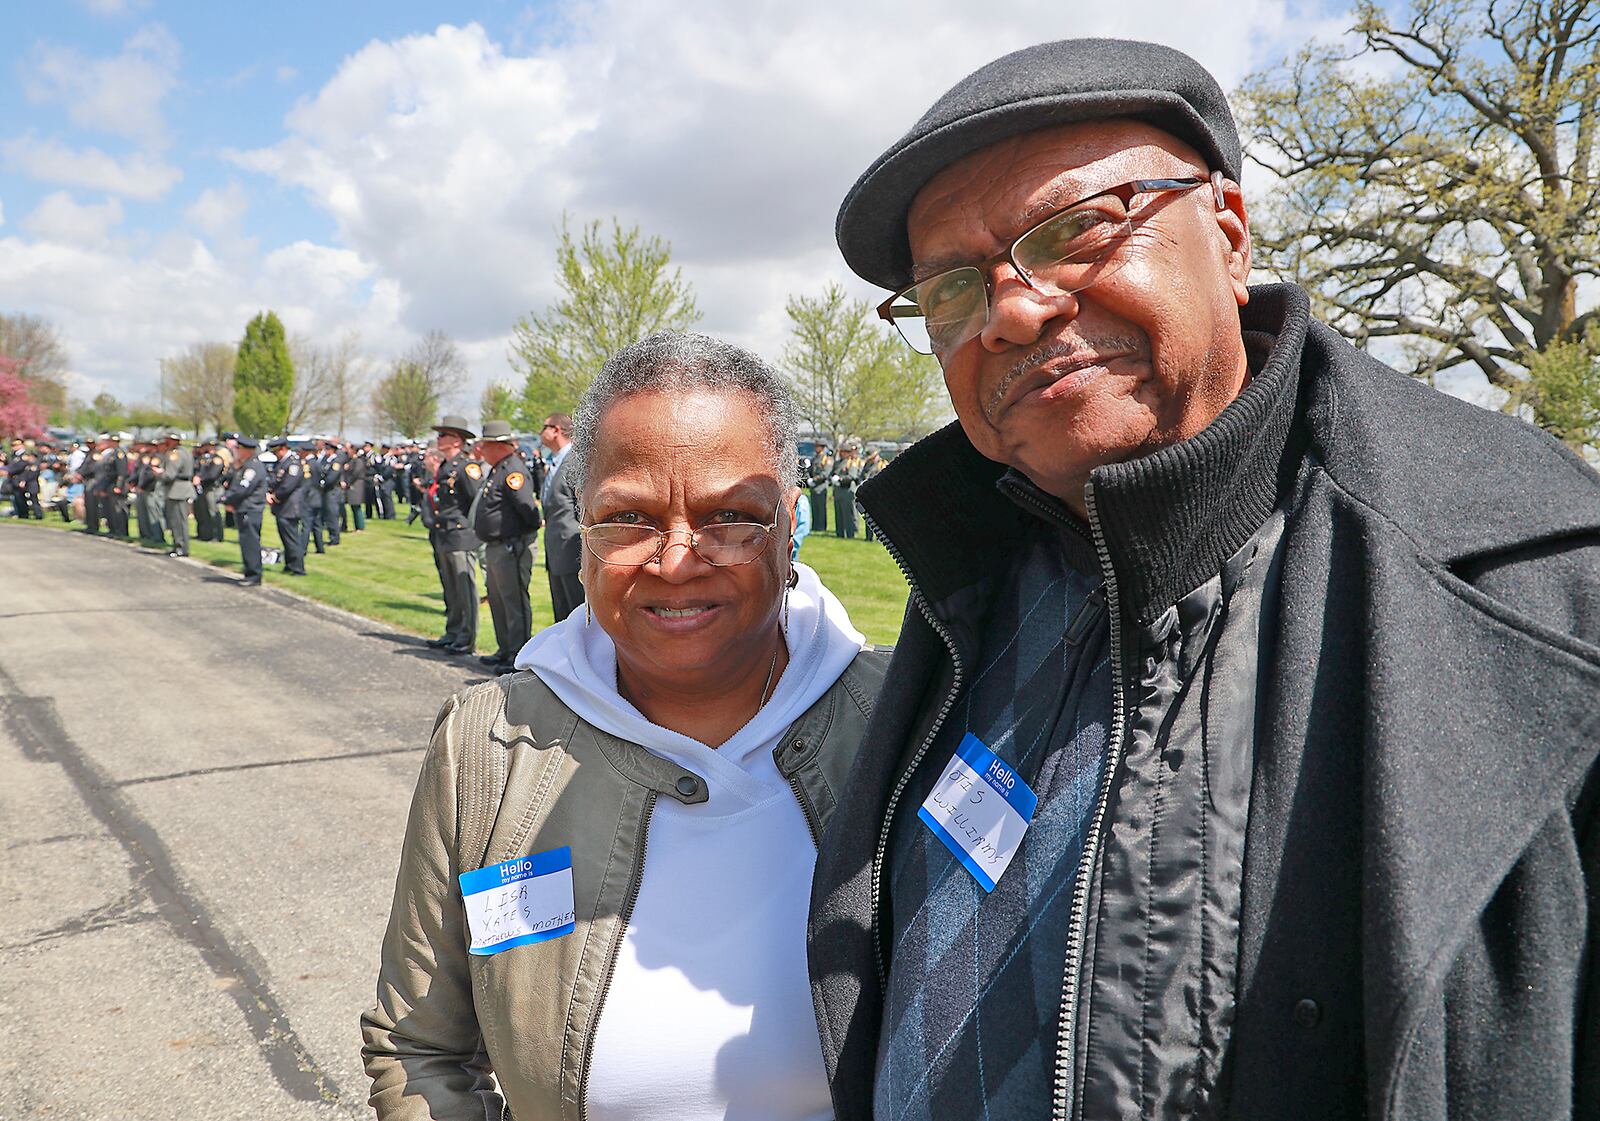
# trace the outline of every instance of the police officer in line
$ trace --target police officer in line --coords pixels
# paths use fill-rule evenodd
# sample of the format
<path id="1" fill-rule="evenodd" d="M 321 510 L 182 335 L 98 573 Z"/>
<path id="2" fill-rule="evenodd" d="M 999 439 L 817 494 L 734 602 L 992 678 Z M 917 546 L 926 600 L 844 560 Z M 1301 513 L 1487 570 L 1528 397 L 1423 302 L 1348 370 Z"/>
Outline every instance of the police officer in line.
<path id="1" fill-rule="evenodd" d="M 264 511 L 267 504 L 267 473 L 257 454 L 257 439 L 230 433 L 230 441 L 237 449 L 239 460 L 229 476 L 226 489 L 222 496 L 223 505 L 232 512 L 239 541 L 243 571 L 242 586 L 256 586 L 262 583 L 262 563 L 260 539 Z"/>
<path id="2" fill-rule="evenodd" d="M 326 471 L 324 462 L 312 443 L 303 443 L 293 449 L 293 454 L 298 456 L 304 479 L 304 508 L 306 529 L 309 543 L 317 554 L 325 554 L 324 535 L 327 530 L 323 499 L 323 487 Z"/>
<path id="3" fill-rule="evenodd" d="M 306 575 L 304 565 L 307 540 L 306 514 L 309 492 L 301 459 L 291 451 L 289 441 L 282 435 L 269 440 L 268 446 L 278 457 L 272 468 L 268 489 L 267 501 L 273 511 L 284 550 L 284 570 L 287 575 L 302 576 Z"/>
<path id="4" fill-rule="evenodd" d="M 345 479 L 344 470 L 346 460 L 337 443 L 327 437 L 317 439 L 318 448 L 317 455 L 320 471 L 317 493 L 321 503 L 321 518 L 330 545 L 340 545 L 343 526 L 343 514 Z"/>
<path id="5" fill-rule="evenodd" d="M 162 450 L 155 467 L 161 485 L 165 486 L 165 498 L 163 504 L 164 519 L 172 537 L 173 546 L 168 557 L 185 557 L 189 555 L 189 537 L 188 526 L 189 506 L 196 494 L 194 484 L 195 468 L 192 453 L 181 445 L 180 433 L 167 432 L 162 443 Z"/>
<path id="6" fill-rule="evenodd" d="M 98 514 L 106 520 L 108 533 L 114 538 L 129 540 L 129 508 L 133 465 L 128 454 L 122 447 L 123 442 L 129 439 L 127 432 L 111 432 L 106 435 L 106 445 L 99 457 L 99 469 L 96 487 Z"/>
<path id="7" fill-rule="evenodd" d="M 225 540 L 224 521 L 221 498 L 229 468 L 227 449 L 209 440 L 199 445 L 196 469 L 199 491 L 195 503 L 196 534 L 201 540 L 221 542 Z"/>
<path id="8" fill-rule="evenodd" d="M 345 452 L 343 509 L 349 516 L 352 524 L 350 532 L 364 532 L 367 518 L 371 505 L 371 493 L 369 489 L 369 475 L 374 458 L 371 444 L 367 443 L 360 450 L 352 446 Z"/>
<path id="9" fill-rule="evenodd" d="M 478 622 L 478 598 L 476 576 L 478 540 L 467 515 L 480 488 L 483 476 L 483 465 L 466 454 L 466 443 L 475 437 L 462 416 L 445 415 L 435 427 L 441 461 L 425 499 L 429 504 L 429 534 L 445 600 L 446 616 L 445 633 L 427 644 L 459 655 L 474 652 Z"/>
<path id="10" fill-rule="evenodd" d="M 512 435 L 510 424 L 503 420 L 486 420 L 475 453 L 485 466 L 482 488 L 474 505 L 474 532 L 484 545 L 484 565 L 489 605 L 497 642 L 496 653 L 479 657 L 481 663 L 502 672 L 511 672 L 516 655 L 533 634 L 529 586 L 541 519 L 536 499 L 537 484 Z"/>
<path id="11" fill-rule="evenodd" d="M 828 530 L 828 489 L 833 467 L 833 458 L 826 444 L 817 441 L 806 482 L 812 521 L 811 532 L 821 534 Z"/>
<path id="12" fill-rule="evenodd" d="M 134 462 L 132 480 L 136 495 L 135 502 L 140 542 L 147 545 L 165 545 L 166 541 L 158 505 L 156 465 L 159 459 L 148 442 L 138 441 L 133 444 Z"/>

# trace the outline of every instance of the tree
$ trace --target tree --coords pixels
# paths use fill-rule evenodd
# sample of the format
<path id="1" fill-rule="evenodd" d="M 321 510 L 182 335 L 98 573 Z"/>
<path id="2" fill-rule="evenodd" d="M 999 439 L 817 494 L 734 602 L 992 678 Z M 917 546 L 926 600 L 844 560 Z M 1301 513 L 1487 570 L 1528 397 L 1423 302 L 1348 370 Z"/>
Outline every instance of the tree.
<path id="1" fill-rule="evenodd" d="M 1581 339 L 1598 313 L 1579 309 L 1580 282 L 1600 270 L 1600 159 L 1595 142 L 1600 115 L 1600 8 L 1589 0 L 1419 0 L 1395 15 L 1369 0 L 1356 8 L 1357 55 L 1381 63 L 1377 76 L 1328 47 L 1309 47 L 1285 67 L 1249 78 L 1238 97 L 1255 159 L 1284 178 L 1282 193 L 1256 216 L 1256 247 L 1263 263 L 1310 289 L 1318 314 L 1355 341 L 1396 340 L 1421 377 L 1468 362 L 1518 404 L 1530 360 L 1556 343 Z"/>
<path id="2" fill-rule="evenodd" d="M 842 287 L 832 283 L 820 297 L 794 296 L 785 303 L 792 333 L 783 353 L 786 371 L 799 411 L 816 434 L 828 436 L 835 448 L 848 438 L 915 438 L 929 431 L 946 411 L 939 366 L 931 357 L 917 354 L 891 333 L 881 328 L 867 301 L 850 299 Z"/>
<path id="3" fill-rule="evenodd" d="M 193 343 L 183 353 L 161 360 L 161 397 L 183 426 L 199 435 L 202 427 L 220 430 L 231 426 L 236 349 L 226 342 Z"/>
<path id="4" fill-rule="evenodd" d="M 367 375 L 361 354 L 359 334 L 352 330 L 333 345 L 321 346 L 302 336 L 291 338 L 288 345 L 295 372 L 295 387 L 290 399 L 287 426 L 290 431 L 331 425 L 341 438 L 359 410 Z"/>
<path id="5" fill-rule="evenodd" d="M 45 408 L 53 421 L 64 421 L 70 415 L 65 377 L 67 356 L 54 323 L 44 317 L 22 313 L 14 314 L 0 313 L 0 356 L 8 356 L 18 362 L 18 374 L 30 385 L 30 397 L 34 403 Z"/>
<path id="6" fill-rule="evenodd" d="M 1528 385 L 1522 395 L 1532 409 L 1535 421 L 1576 450 L 1600 447 L 1600 324 L 1592 324 L 1581 339 L 1559 341 L 1529 358 L 1528 365 Z"/>
<path id="7" fill-rule="evenodd" d="M 430 426 L 438 412 L 439 398 L 427 373 L 418 363 L 400 360 L 378 383 L 373 394 L 373 406 L 380 425 L 386 429 L 397 432 L 408 440 L 413 440 Z"/>
<path id="8" fill-rule="evenodd" d="M 516 389 L 504 383 L 491 383 L 484 388 L 480 400 L 480 415 L 483 420 L 494 419 L 510 420 L 517 413 L 519 400 Z"/>
<path id="9" fill-rule="evenodd" d="M 82 413 L 74 413 L 75 424 L 79 427 L 91 429 L 96 432 L 117 429 L 123 426 L 127 419 L 124 406 L 111 394 L 102 391 L 86 406 L 82 406 Z"/>
<path id="10" fill-rule="evenodd" d="M 46 417 L 45 408 L 31 398 L 32 387 L 23 375 L 24 364 L 17 358 L 0 354 L 0 436 L 30 438 L 41 434 Z"/>
<path id="11" fill-rule="evenodd" d="M 273 311 L 260 313 L 251 320 L 238 347 L 234 371 L 234 411 L 236 422 L 243 433 L 254 436 L 276 435 L 286 432 L 294 380 L 294 370 L 286 343 L 283 325 Z"/>
<path id="12" fill-rule="evenodd" d="M 518 421 L 527 428 L 556 411 L 570 412 L 601 366 L 614 352 L 657 331 L 684 331 L 701 319 L 690 284 L 670 264 L 671 244 L 657 237 L 646 237 L 636 225 L 625 230 L 615 218 L 607 236 L 598 220 L 585 225 L 576 241 L 564 217 L 556 258 L 560 298 L 542 313 L 531 312 L 517 320 L 508 360 L 523 381 Z"/>

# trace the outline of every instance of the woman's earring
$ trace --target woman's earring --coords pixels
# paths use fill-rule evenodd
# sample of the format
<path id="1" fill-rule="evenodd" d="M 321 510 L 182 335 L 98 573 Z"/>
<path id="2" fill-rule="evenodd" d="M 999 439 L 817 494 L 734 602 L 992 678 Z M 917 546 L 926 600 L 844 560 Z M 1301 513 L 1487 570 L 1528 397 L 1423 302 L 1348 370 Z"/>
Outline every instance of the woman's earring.
<path id="1" fill-rule="evenodd" d="M 585 604 L 586 610 L 586 626 L 592 625 L 592 605 L 586 600 Z"/>

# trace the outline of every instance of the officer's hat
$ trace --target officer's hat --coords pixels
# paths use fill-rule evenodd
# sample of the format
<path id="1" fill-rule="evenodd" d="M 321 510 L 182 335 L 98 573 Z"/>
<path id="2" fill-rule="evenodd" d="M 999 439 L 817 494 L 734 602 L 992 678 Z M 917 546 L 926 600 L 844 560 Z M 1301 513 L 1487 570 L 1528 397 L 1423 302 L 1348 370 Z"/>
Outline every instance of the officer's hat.
<path id="1" fill-rule="evenodd" d="M 272 437 L 268 442 L 266 446 L 270 449 L 284 448 L 289 446 L 289 440 L 285 437 L 281 435 Z"/>
<path id="2" fill-rule="evenodd" d="M 433 430 L 440 433 L 453 432 L 468 440 L 475 439 L 475 434 L 468 425 L 466 419 L 458 415 L 444 415 L 439 424 L 432 426 Z"/>
<path id="3" fill-rule="evenodd" d="M 258 447 L 259 443 L 256 438 L 242 435 L 234 435 L 233 437 L 240 447 L 254 449 Z"/>
<path id="4" fill-rule="evenodd" d="M 484 442 L 514 442 L 511 427 L 506 420 L 485 420 L 483 424 L 483 434 L 479 439 Z"/>

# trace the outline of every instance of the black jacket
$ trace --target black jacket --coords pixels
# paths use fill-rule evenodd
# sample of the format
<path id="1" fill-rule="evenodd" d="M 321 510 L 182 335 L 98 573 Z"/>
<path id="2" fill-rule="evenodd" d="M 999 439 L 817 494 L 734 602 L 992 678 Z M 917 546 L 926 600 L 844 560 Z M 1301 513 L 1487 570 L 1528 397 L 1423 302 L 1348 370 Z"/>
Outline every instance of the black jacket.
<path id="1" fill-rule="evenodd" d="M 234 508 L 238 514 L 250 514 L 265 510 L 268 479 L 265 466 L 256 454 L 249 453 L 247 458 L 230 472 L 222 501 L 224 505 Z"/>
<path id="2" fill-rule="evenodd" d="M 446 551 L 460 551 L 475 550 L 480 543 L 473 531 L 468 516 L 482 482 L 484 471 L 482 463 L 460 452 L 439 464 L 428 498 L 431 508 L 430 533 L 437 546 Z"/>
<path id="3" fill-rule="evenodd" d="M 284 451 L 272 466 L 269 484 L 273 515 L 279 519 L 291 520 L 305 517 L 308 501 L 314 499 L 314 485 L 310 480 L 305 465 L 299 456 L 291 451 Z"/>
<path id="4" fill-rule="evenodd" d="M 483 479 L 481 490 L 475 501 L 474 530 L 477 537 L 484 542 L 496 542 L 520 539 L 536 533 L 542 524 L 536 498 L 536 486 L 520 453 L 512 453 L 489 468 Z"/>
<path id="5" fill-rule="evenodd" d="M 1600 1115 L 1600 1018 L 1588 967 L 1600 898 L 1600 839 L 1594 828 L 1600 716 L 1600 477 L 1549 437 L 1525 423 L 1454 401 L 1381 365 L 1311 320 L 1303 291 L 1276 285 L 1255 289 L 1244 322 L 1299 354 L 1299 389 L 1267 407 L 1243 394 L 1198 437 L 1145 458 L 1094 472 L 1101 545 L 1125 593 L 1119 607 L 1133 626 L 1205 581 L 1274 508 L 1284 514 L 1279 610 L 1261 637 L 1265 676 L 1254 738 L 1254 773 L 1245 842 L 1235 1025 L 1223 1061 L 1219 1115 L 1240 1118 L 1513 1119 Z M 947 696 L 954 646 L 978 634 L 988 574 L 999 567 L 1017 510 L 993 495 L 1002 468 L 979 456 L 954 424 L 903 453 L 860 496 L 911 580 L 914 599 L 859 759 L 820 849 L 809 938 L 814 994 L 839 1121 L 868 1118 L 883 999 L 873 936 L 876 860 L 884 811 L 906 755 Z M 1083 1083 L 1081 1039 L 1071 1082 Z"/>

